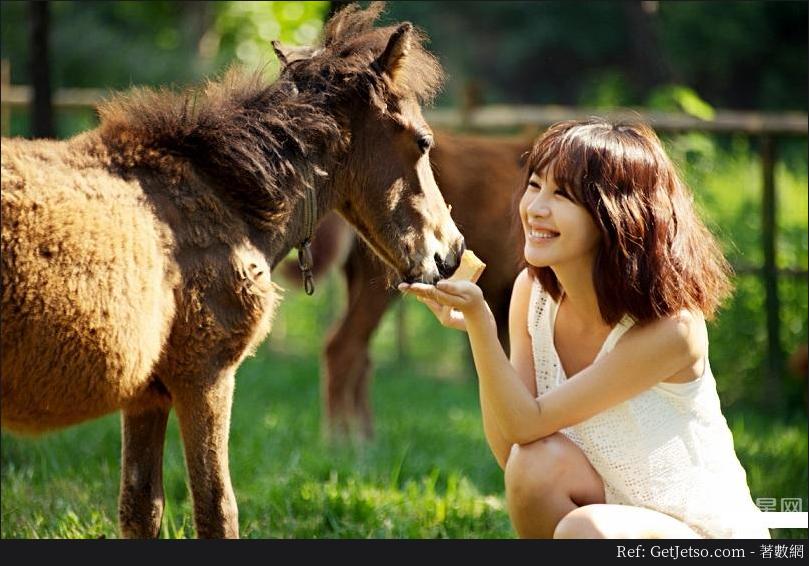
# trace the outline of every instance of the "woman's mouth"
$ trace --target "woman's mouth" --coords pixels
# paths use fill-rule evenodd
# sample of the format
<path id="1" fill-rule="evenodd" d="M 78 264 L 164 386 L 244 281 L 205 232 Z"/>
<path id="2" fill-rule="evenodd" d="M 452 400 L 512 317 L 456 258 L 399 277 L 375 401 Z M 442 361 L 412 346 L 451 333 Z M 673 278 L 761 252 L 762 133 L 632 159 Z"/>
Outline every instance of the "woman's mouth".
<path id="1" fill-rule="evenodd" d="M 533 243 L 547 243 L 558 237 L 560 235 L 559 232 L 544 229 L 534 228 L 529 228 L 527 231 L 527 239 Z"/>

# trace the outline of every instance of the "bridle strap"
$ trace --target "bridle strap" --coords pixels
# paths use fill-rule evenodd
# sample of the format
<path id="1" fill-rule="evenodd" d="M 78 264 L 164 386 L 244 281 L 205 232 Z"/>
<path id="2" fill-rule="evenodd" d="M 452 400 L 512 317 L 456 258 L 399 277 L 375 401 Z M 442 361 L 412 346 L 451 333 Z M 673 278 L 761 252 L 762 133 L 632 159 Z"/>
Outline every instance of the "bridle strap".
<path id="1" fill-rule="evenodd" d="M 302 274 L 304 289 L 307 295 L 312 295 L 315 290 L 314 281 L 312 272 L 313 266 L 313 259 L 311 249 L 311 242 L 313 237 L 317 215 L 317 206 L 315 189 L 313 181 L 306 184 L 306 191 L 304 199 L 304 237 L 298 248 L 298 263 Z"/>

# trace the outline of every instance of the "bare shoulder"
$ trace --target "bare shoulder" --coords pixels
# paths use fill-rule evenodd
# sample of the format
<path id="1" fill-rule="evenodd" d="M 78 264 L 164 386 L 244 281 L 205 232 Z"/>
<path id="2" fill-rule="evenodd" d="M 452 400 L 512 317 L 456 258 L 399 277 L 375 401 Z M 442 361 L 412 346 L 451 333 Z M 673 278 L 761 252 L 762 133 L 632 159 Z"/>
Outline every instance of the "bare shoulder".
<path id="1" fill-rule="evenodd" d="M 530 296 L 533 280 L 530 275 L 527 268 L 525 268 L 516 276 L 513 286 L 512 295 L 518 294 L 526 297 Z"/>
<path id="2" fill-rule="evenodd" d="M 517 310 L 526 315 L 529 305 L 533 280 L 528 272 L 527 267 L 519 273 L 515 279 L 512 291 L 510 308 L 512 318 Z"/>
<path id="3" fill-rule="evenodd" d="M 521 271 L 517 276 L 514 283 L 512 291 L 509 315 L 511 329 L 513 333 L 520 329 L 527 334 L 527 318 L 533 281 L 526 268 Z"/>
<path id="4" fill-rule="evenodd" d="M 677 313 L 651 322 L 636 326 L 628 335 L 628 346 L 636 347 L 643 344 L 682 359 L 685 364 L 692 364 L 699 361 L 707 354 L 708 344 L 707 330 L 705 320 L 701 313 L 683 309 Z"/>

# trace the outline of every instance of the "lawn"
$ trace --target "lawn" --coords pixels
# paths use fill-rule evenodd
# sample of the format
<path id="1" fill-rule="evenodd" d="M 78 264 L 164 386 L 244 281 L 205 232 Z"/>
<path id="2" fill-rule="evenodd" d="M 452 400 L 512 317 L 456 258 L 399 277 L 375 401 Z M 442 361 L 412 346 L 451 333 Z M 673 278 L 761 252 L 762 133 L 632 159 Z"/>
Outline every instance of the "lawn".
<path id="1" fill-rule="evenodd" d="M 318 370 L 313 358 L 284 355 L 265 347 L 239 371 L 230 444 L 231 471 L 239 507 L 242 537 L 260 538 L 506 538 L 514 536 L 504 507 L 502 477 L 483 440 L 474 382 L 396 371 L 394 365 L 379 368 L 373 394 L 377 420 L 377 439 L 366 446 L 330 446 L 321 439 Z M 117 537 L 116 504 L 119 468 L 119 421 L 115 415 L 37 440 L 2 437 L 2 538 L 82 538 Z M 747 471 L 753 497 L 799 497 L 807 501 L 807 429 L 805 419 L 767 416 L 748 412 L 729 415 L 739 457 Z M 193 526 L 177 425 L 172 417 L 168 435 L 165 466 L 166 507 L 162 536 L 172 538 L 193 537 Z M 775 531 L 775 536 L 806 537 L 806 530 Z"/>

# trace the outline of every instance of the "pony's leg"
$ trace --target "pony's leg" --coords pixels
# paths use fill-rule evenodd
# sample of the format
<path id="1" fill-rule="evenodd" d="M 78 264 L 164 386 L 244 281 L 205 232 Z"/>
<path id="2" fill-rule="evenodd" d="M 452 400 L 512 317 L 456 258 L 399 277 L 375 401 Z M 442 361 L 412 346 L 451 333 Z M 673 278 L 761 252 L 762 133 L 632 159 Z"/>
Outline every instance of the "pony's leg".
<path id="1" fill-rule="evenodd" d="M 187 469 L 193 499 L 195 524 L 198 538 L 239 538 L 238 510 L 230 479 L 228 459 L 228 440 L 234 381 L 234 370 L 222 371 L 214 381 L 189 383 L 187 387 L 173 388 L 171 392 L 182 435 Z"/>
<path id="2" fill-rule="evenodd" d="M 554 538 L 563 539 L 617 539 L 644 539 L 701 538 L 698 534 L 684 523 L 673 517 L 650 509 L 624 505 L 604 504 L 594 504 L 580 507 L 571 511 L 558 524 L 554 533 Z"/>
<path id="3" fill-rule="evenodd" d="M 330 332 L 324 351 L 324 359 L 323 389 L 326 420 L 325 429 L 332 434 L 347 436 L 355 424 L 359 424 L 359 433 L 368 440 L 373 434 L 373 417 L 368 394 L 371 374 L 371 362 L 369 352 L 370 339 L 394 296 L 384 285 L 385 271 L 363 246 L 355 243 L 344 265 L 348 294 L 347 311 Z"/>
<path id="4" fill-rule="evenodd" d="M 569 513 L 581 505 L 604 502 L 603 482 L 598 474 L 592 467 L 583 452 L 570 440 L 558 432 L 529 444 L 513 446 L 505 467 L 505 480 L 507 507 L 514 528 L 521 538 L 551 538 L 559 522 Z"/>
<path id="5" fill-rule="evenodd" d="M 159 533 L 164 507 L 164 497 L 162 475 L 163 452 L 167 420 L 169 411 L 169 407 L 156 407 L 156 408 L 133 414 L 122 412 L 122 454 L 121 481 L 119 503 L 119 524 L 122 535 L 127 538 L 156 538 Z"/>

